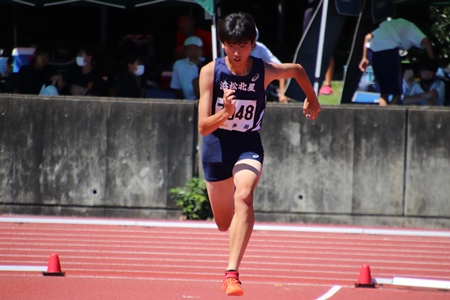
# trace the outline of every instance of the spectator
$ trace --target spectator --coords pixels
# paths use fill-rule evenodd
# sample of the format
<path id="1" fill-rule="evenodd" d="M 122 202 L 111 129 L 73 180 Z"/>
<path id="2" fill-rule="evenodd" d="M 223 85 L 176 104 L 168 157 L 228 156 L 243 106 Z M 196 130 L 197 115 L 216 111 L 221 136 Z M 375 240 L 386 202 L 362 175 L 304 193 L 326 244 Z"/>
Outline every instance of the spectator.
<path id="1" fill-rule="evenodd" d="M 419 80 L 414 82 L 406 88 L 404 95 L 403 104 L 426 105 L 437 105 L 441 106 L 444 105 L 445 93 L 445 84 L 442 80 L 437 77 L 438 65 L 435 60 L 431 59 L 425 59 L 420 63 L 419 72 Z"/>
<path id="2" fill-rule="evenodd" d="M 124 69 L 122 73 L 119 78 L 117 88 L 116 96 L 119 97 L 142 98 L 145 94 L 145 88 L 143 88 L 142 80 L 142 76 L 146 70 L 142 60 L 137 51 L 131 51 L 124 56 L 123 63 Z"/>
<path id="3" fill-rule="evenodd" d="M 15 75 L 13 72 L 12 57 L 8 57 L 7 60 L 5 73 L 1 74 L 2 78 L 2 85 L 1 92 L 4 93 L 14 93 L 15 85 Z"/>
<path id="4" fill-rule="evenodd" d="M 170 87 L 175 90 L 177 100 L 178 99 L 185 99 L 194 100 L 199 98 L 195 91 L 197 88 L 197 80 L 193 80 L 198 78 L 200 66 L 205 63 L 205 59 L 202 55 L 202 40 L 196 36 L 189 36 L 184 43 L 184 51 L 186 58 L 180 59 L 174 63 Z"/>
<path id="5" fill-rule="evenodd" d="M 256 34 L 256 39 L 255 48 L 251 51 L 251 56 L 255 57 L 260 58 L 269 63 L 281 64 L 281 61 L 274 55 L 273 54 L 267 46 L 261 42 L 258 41 L 259 37 L 259 31 L 256 27 L 257 36 Z M 279 84 L 278 91 L 278 101 L 282 103 L 288 103 L 288 99 L 285 95 L 286 80 L 284 79 L 280 79 L 282 80 L 278 80 Z M 268 91 L 272 88 L 268 87 L 267 89 Z"/>
<path id="6" fill-rule="evenodd" d="M 402 78 L 400 50 L 408 50 L 413 47 L 425 49 L 429 58 L 434 58 L 432 46 L 430 41 L 426 35 L 414 24 L 402 18 L 394 19 L 389 19 L 380 23 L 378 28 L 365 36 L 362 59 L 359 65 L 360 71 L 365 72 L 370 63 L 372 67 L 375 78 L 380 90 L 380 95 L 379 106 L 387 106 L 389 103 L 389 95 L 392 95 L 391 104 L 399 104 L 402 91 Z"/>
<path id="7" fill-rule="evenodd" d="M 115 53 L 111 58 L 107 67 L 107 88 L 109 96 L 116 96 L 117 92 L 117 85 L 121 76 L 128 70 L 124 59 L 132 52 L 137 53 L 141 61 L 140 64 L 144 65 L 144 74 L 139 76 L 140 83 L 143 88 L 155 85 L 156 74 L 155 71 L 156 69 L 154 61 L 154 53 L 153 36 L 149 34 L 127 34 L 122 36 Z"/>
<path id="8" fill-rule="evenodd" d="M 88 44 L 83 44 L 78 49 L 76 59 L 76 65 L 69 69 L 63 77 L 64 83 L 64 93 L 69 95 L 86 96 L 107 96 L 106 87 L 106 83 L 97 69 L 95 65 L 94 56 L 94 48 Z"/>
<path id="9" fill-rule="evenodd" d="M 203 56 L 209 59 L 212 59 L 212 39 L 211 32 L 207 31 L 196 26 L 195 20 L 188 14 L 183 14 L 178 17 L 177 22 L 178 30 L 176 34 L 176 46 L 174 56 L 176 60 L 184 57 L 184 42 L 188 37 L 192 36 L 196 36 L 200 38 L 202 42 L 202 46 Z"/>
<path id="10" fill-rule="evenodd" d="M 14 93 L 25 94 L 33 94 L 37 95 L 41 92 L 42 88 L 51 85 L 57 84 L 59 77 L 54 77 L 55 71 L 48 63 L 50 59 L 51 49 L 44 44 L 40 44 L 35 49 L 34 54 L 29 64 L 22 66 L 19 71 L 15 80 L 15 84 Z"/>
<path id="11" fill-rule="evenodd" d="M 333 93 L 332 84 L 332 80 L 334 72 L 335 62 L 334 57 L 333 55 L 330 59 L 329 63 L 322 86 L 319 91 L 319 95 L 332 95 Z"/>

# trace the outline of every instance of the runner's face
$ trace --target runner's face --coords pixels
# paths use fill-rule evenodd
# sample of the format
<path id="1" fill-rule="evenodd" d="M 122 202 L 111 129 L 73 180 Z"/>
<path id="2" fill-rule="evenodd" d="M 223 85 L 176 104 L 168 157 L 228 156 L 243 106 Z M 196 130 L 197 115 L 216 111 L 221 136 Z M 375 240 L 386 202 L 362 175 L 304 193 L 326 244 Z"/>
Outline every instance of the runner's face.
<path id="1" fill-rule="evenodd" d="M 229 58 L 230 62 L 239 63 L 248 59 L 253 48 L 253 43 L 248 41 L 249 42 L 239 43 L 223 43 L 223 47 L 226 54 Z"/>

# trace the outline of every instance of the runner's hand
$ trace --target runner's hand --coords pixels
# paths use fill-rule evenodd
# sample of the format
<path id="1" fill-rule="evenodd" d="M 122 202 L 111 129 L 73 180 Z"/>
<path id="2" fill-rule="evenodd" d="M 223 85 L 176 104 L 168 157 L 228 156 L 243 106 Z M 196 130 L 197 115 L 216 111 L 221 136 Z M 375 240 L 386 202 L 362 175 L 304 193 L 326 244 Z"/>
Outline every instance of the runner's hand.
<path id="1" fill-rule="evenodd" d="M 227 89 L 224 91 L 223 97 L 224 109 L 228 116 L 228 118 L 234 115 L 235 111 L 235 105 L 236 101 L 235 90 Z"/>
<path id="2" fill-rule="evenodd" d="M 321 107 L 317 98 L 317 97 L 312 98 L 314 99 L 310 99 L 306 98 L 304 102 L 303 108 L 303 112 L 307 119 L 312 120 L 316 119 L 318 115 L 321 110 Z"/>

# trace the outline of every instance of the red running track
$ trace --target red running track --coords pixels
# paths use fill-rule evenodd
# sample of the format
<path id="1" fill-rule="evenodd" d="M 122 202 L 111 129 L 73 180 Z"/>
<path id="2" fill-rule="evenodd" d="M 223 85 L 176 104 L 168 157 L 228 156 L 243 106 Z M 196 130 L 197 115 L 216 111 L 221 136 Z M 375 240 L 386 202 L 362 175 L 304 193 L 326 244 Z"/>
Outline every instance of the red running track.
<path id="1" fill-rule="evenodd" d="M 44 299 L 48 300 L 59 299 L 218 299 L 227 298 L 220 289 L 223 272 L 227 262 L 228 244 L 227 234 L 218 231 L 212 222 L 158 222 L 150 223 L 128 220 L 65 218 L 48 218 L 0 216 L 0 299 Z M 269 299 L 339 300 L 358 299 L 450 299 L 450 292 L 446 289 L 409 287 L 386 284 L 375 288 L 355 288 L 362 263 L 370 266 L 372 278 L 410 277 L 450 281 L 450 231 L 401 230 L 385 232 L 381 229 L 366 229 L 347 227 L 294 225 L 290 224 L 257 224 L 240 269 L 245 295 L 241 298 L 262 300 Z M 58 253 L 64 277 L 44 277 L 39 268 L 46 270 L 51 253 Z"/>

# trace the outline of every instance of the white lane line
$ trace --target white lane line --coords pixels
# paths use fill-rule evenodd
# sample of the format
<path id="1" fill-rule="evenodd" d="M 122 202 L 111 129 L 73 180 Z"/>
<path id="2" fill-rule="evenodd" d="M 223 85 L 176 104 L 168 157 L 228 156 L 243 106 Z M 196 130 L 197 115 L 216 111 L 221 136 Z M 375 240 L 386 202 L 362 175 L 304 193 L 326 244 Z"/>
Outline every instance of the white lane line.
<path id="1" fill-rule="evenodd" d="M 175 279 L 174 276 L 186 275 L 186 271 L 163 271 L 159 270 L 155 271 L 149 270 L 130 270 L 126 269 L 118 272 L 122 275 L 117 277 L 122 277 L 135 278 L 131 275 L 126 277 L 126 274 L 141 274 L 141 277 L 154 275 L 163 274 L 172 276 L 171 278 Z M 88 269 L 82 268 L 65 268 L 61 268 L 71 277 L 75 277 L 70 272 L 82 272 L 85 274 L 96 273 L 95 277 L 110 277 L 105 274 L 114 274 L 118 273 L 117 269 L 112 269 L 92 268 Z M 270 278 L 284 280 L 317 280 L 321 281 L 325 280 L 330 281 L 340 281 L 347 282 L 352 280 L 344 277 L 338 278 L 335 277 L 305 276 L 274 275 Z M 0 271 L 19 271 L 42 272 L 46 272 L 48 267 L 16 266 L 0 266 Z M 215 272 L 189 272 L 190 276 L 205 276 L 212 277 L 218 274 Z M 265 275 L 252 274 L 250 273 L 245 276 L 266 279 Z M 82 275 L 82 277 L 89 277 L 89 275 Z M 111 275 L 112 278 L 117 276 Z M 291 283 L 282 283 L 285 284 L 293 284 Z"/>
<path id="2" fill-rule="evenodd" d="M 161 276 L 151 277 L 140 277 L 118 276 L 89 275 L 66 274 L 67 277 L 74 278 L 102 279 L 132 280 L 153 281 L 166 281 L 189 282 L 206 282 L 217 283 L 217 280 L 200 279 L 196 279 L 192 277 L 188 278 L 161 278 Z M 284 286 L 294 286 L 317 287 L 328 287 L 330 284 L 324 284 L 316 283 L 318 284 L 309 283 L 305 283 L 292 282 L 288 283 L 283 283 Z M 245 284 L 262 285 L 264 286 L 269 285 L 276 285 L 280 282 L 265 282 L 245 281 Z M 29 274 L 23 275 L 21 276 L 25 277 L 35 277 L 40 275 Z M 0 278 L 3 277 L 10 276 L 8 275 L 0 274 Z"/>
<path id="3" fill-rule="evenodd" d="M 375 284 L 381 285 L 385 284 L 390 285 L 397 285 L 413 287 L 435 288 L 436 289 L 450 289 L 450 281 L 445 280 L 429 279 L 420 278 L 404 277 L 394 277 L 392 278 L 372 278 L 372 282 Z"/>
<path id="4" fill-rule="evenodd" d="M 316 299 L 317 300 L 325 300 L 329 299 L 336 293 L 341 289 L 341 286 L 337 285 L 335 285 L 327 292 L 323 295 Z"/>
<path id="5" fill-rule="evenodd" d="M 114 270 L 121 272 L 138 272 L 149 273 L 160 272 L 158 268 L 163 268 L 167 270 L 167 272 L 173 272 L 174 269 L 183 269 L 207 271 L 211 270 L 215 271 L 221 266 L 221 262 L 216 262 L 216 265 L 199 266 L 187 261 L 183 262 L 183 265 L 179 265 L 159 264 L 155 263 L 151 264 L 142 264 L 134 263 L 130 264 L 122 263 L 100 263 L 96 262 L 90 263 L 85 263 L 69 262 L 65 261 L 62 265 L 66 269 L 73 271 L 99 271 L 101 270 L 107 272 Z M 318 273 L 319 275 L 330 274 L 348 275 L 350 277 L 354 278 L 354 272 L 332 271 L 315 271 L 314 269 L 296 270 L 289 270 L 278 268 L 267 268 L 245 267 L 246 277 L 262 277 L 257 273 L 260 272 L 283 273 L 283 276 L 292 276 L 289 274 L 301 274 L 305 273 L 310 274 Z M 154 271 L 150 272 L 152 267 Z M 344 279 L 346 276 L 342 276 Z M 113 269 L 106 269 L 111 268 Z"/>
<path id="6" fill-rule="evenodd" d="M 441 280 L 429 279 L 414 278 L 400 277 L 394 277 L 392 283 L 394 285 L 398 285 L 414 287 L 436 288 L 437 289 L 450 289 L 450 281 Z"/>
<path id="7" fill-rule="evenodd" d="M 49 240 L 58 242 L 66 240 L 71 241 L 97 241 L 110 242 L 123 241 L 123 243 L 138 242 L 140 243 L 151 242 L 165 243 L 171 240 L 191 242 L 197 244 L 207 241 L 211 244 L 219 242 L 228 243 L 227 236 L 219 233 L 191 232 L 187 236 L 186 231 L 169 232 L 165 231 L 151 232 L 141 234 L 131 231 L 118 231 L 111 233 L 94 232 L 78 228 L 72 226 L 69 228 L 55 228 L 47 229 L 46 233 L 42 228 L 21 228 L 19 232 L 17 228 L 2 226 L 2 232 L 0 232 L 0 242 L 37 240 L 44 241 Z M 252 239 L 252 245 L 261 245 L 267 248 L 284 248 L 284 244 L 289 244 L 289 247 L 301 248 L 323 246 L 327 247 L 331 246 L 344 249 L 349 247 L 356 252 L 359 246 L 361 249 L 378 247 L 383 250 L 373 249 L 376 251 L 399 251 L 395 249 L 411 250 L 412 249 L 424 249 L 429 252 L 431 243 L 433 252 L 447 252 L 450 247 L 450 240 L 432 240 L 431 242 L 423 243 L 423 238 L 419 237 L 411 239 L 403 239 L 396 237 L 396 240 L 386 240 L 385 236 L 374 237 L 368 240 L 363 237 L 359 238 L 365 242 L 359 241 L 355 238 L 350 240 L 332 240 L 327 241 L 317 236 L 312 238 L 296 235 L 289 238 L 276 236 L 263 238 L 255 235 Z M 334 239 L 344 239 L 345 235 L 336 235 Z M 273 238 L 276 238 L 277 243 L 273 243 Z"/>
<path id="8" fill-rule="evenodd" d="M 95 225 L 135 226 L 152 227 L 179 228 L 216 229 L 216 225 L 212 222 L 202 222 L 182 221 L 178 222 L 168 221 L 150 221 L 128 220 L 113 220 L 91 219 L 55 218 L 16 217 L 0 217 L 0 223 L 39 223 L 52 224 Z M 354 234 L 383 235 L 390 235 L 438 237 L 450 237 L 450 231 L 424 230 L 396 229 L 379 229 L 351 227 L 338 228 L 334 227 L 305 226 L 295 225 L 270 225 L 256 224 L 253 230 L 270 231 L 299 232 L 341 233 Z"/>
<path id="9" fill-rule="evenodd" d="M 5 265 L 0 265 L 0 271 L 24 271 L 39 272 L 43 272 L 47 271 L 47 267 L 41 266 L 23 266 Z"/>
<path id="10" fill-rule="evenodd" d="M 422 230 L 407 230 L 385 229 L 374 229 L 366 228 L 368 229 L 363 229 L 363 233 L 365 234 L 372 235 L 392 235 L 413 236 L 438 237 L 450 237 L 450 232 L 448 231 L 444 231 Z"/>
<path id="11" fill-rule="evenodd" d="M 64 266 L 77 267 L 83 267 L 87 265 L 125 267 L 158 267 L 177 268 L 181 264 L 189 268 L 203 268 L 207 269 L 212 268 L 216 268 L 224 262 L 218 259 L 203 259 L 149 258 L 134 258 L 112 257 L 99 258 L 91 262 L 92 257 L 84 256 L 64 256 L 63 261 Z M 310 263 L 306 264 L 286 263 L 268 263 L 264 261 L 260 262 L 246 262 L 246 270 L 258 270 L 266 272 L 273 272 L 282 271 L 286 273 L 326 273 L 321 269 L 326 267 L 332 270 L 331 273 L 350 275 L 351 273 L 356 279 L 355 265 L 316 264 Z M 416 268 L 402 267 L 382 267 L 378 266 L 379 270 L 378 275 L 380 276 L 385 275 L 390 276 L 395 269 L 396 273 L 411 274 L 418 272 L 438 272 L 441 274 L 446 274 L 450 272 L 448 269 Z M 17 259 L 17 260 L 6 259 L 3 255 L 3 261 L 9 264 L 39 264 L 40 260 L 29 260 L 25 261 Z M 282 267 L 287 265 L 293 269 Z M 43 256 L 35 256 L 40 259 Z M 442 268 L 441 264 L 437 265 Z M 390 269 L 389 273 L 386 269 Z M 325 272 L 330 274 L 330 271 Z M 206 264 L 209 266 L 204 266 Z"/>

